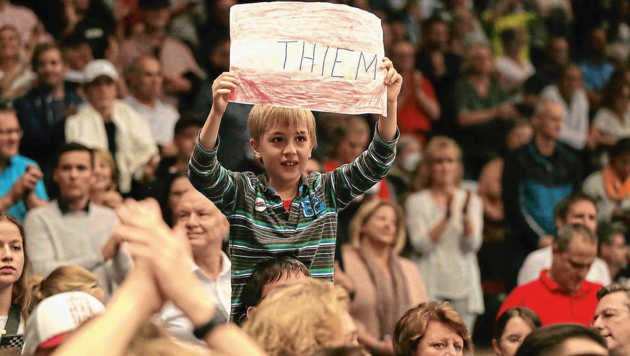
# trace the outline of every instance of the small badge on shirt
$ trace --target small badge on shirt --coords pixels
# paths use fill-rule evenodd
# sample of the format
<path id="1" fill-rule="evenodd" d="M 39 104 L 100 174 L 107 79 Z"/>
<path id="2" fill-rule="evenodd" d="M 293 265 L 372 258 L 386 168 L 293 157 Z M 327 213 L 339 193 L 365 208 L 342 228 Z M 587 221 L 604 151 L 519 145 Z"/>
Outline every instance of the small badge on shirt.
<path id="1" fill-rule="evenodd" d="M 263 198 L 259 197 L 258 196 L 255 200 L 255 210 L 259 212 L 262 212 L 266 210 L 266 204 Z"/>

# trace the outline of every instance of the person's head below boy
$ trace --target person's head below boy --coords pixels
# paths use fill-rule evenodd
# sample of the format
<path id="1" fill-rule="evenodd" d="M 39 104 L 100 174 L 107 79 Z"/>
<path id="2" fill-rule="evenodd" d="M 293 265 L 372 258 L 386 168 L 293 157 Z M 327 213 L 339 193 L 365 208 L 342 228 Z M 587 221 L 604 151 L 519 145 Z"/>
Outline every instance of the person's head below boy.
<path id="1" fill-rule="evenodd" d="M 279 258 L 266 260 L 258 264 L 248 281 L 242 293 L 242 304 L 236 319 L 237 323 L 241 324 L 251 316 L 257 306 L 273 289 L 283 285 L 289 285 L 302 283 L 309 278 L 311 274 L 307 267 L 297 259 L 288 256 L 284 256 Z"/>
<path id="2" fill-rule="evenodd" d="M 255 105 L 250 113 L 248 120 L 248 130 L 250 134 L 250 145 L 256 157 L 263 165 L 266 171 L 269 185 L 279 189 L 297 189 L 301 175 L 304 171 L 313 149 L 317 144 L 315 119 L 311 111 L 307 110 L 259 105 Z"/>

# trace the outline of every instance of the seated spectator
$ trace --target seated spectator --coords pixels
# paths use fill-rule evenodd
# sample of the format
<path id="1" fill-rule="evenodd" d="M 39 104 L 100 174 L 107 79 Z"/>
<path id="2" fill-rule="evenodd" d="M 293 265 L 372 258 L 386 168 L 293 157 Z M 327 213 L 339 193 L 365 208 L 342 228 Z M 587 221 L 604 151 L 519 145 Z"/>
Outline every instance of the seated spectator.
<path id="1" fill-rule="evenodd" d="M 104 303 L 104 290 L 100 287 L 100 283 L 96 276 L 87 270 L 79 266 L 73 265 L 65 265 L 54 270 L 46 279 L 38 275 L 34 275 L 29 279 L 29 283 L 32 287 L 33 292 L 33 301 L 32 305 L 36 305 L 46 298 L 58 294 L 68 292 L 82 292 L 90 295 L 102 303 Z"/>
<path id="2" fill-rule="evenodd" d="M 398 204 L 402 204 L 408 193 L 412 192 L 413 186 L 413 175 L 422 158 L 422 146 L 419 140 L 413 135 L 405 134 L 401 134 L 396 149 L 396 157 L 391 169 L 386 179 L 392 190 Z"/>
<path id="3" fill-rule="evenodd" d="M 88 103 L 81 107 L 77 114 L 69 117 L 66 122 L 65 131 L 66 141 L 80 143 L 92 148 L 108 149 L 115 158 L 120 175 L 119 188 L 122 193 L 129 193 L 131 189 L 132 178 L 140 180 L 147 174 L 145 171 L 159 151 L 151 136 L 150 129 L 146 122 L 139 118 L 135 111 L 123 102 L 116 100 L 116 82 L 118 78 L 118 73 L 112 64 L 105 60 L 96 60 L 87 65 L 85 72 L 86 83 L 85 91 Z"/>
<path id="4" fill-rule="evenodd" d="M 37 74 L 38 84 L 25 95 L 16 100 L 14 104 L 23 134 L 21 141 L 21 154 L 36 161 L 44 171 L 44 181 L 48 190 L 53 186 L 52 177 L 56 158 L 55 154 L 64 142 L 64 130 L 66 118 L 75 113 L 82 100 L 71 86 L 65 85 L 64 76 L 67 72 L 69 67 L 59 47 L 53 44 L 43 44 L 35 48 L 32 62 L 32 66 Z"/>
<path id="5" fill-rule="evenodd" d="M 188 178 L 187 172 L 183 171 L 179 171 L 170 182 L 168 192 L 167 200 L 163 202 L 158 201 L 163 209 L 164 219 L 170 227 L 176 223 L 177 217 L 174 213 L 177 209 L 182 197 L 191 190 L 195 190 Z"/>
<path id="6" fill-rule="evenodd" d="M 24 248 L 26 244 L 24 230 L 20 222 L 14 217 L 4 212 L 0 212 L 0 259 L 2 262 L 2 278 L 0 282 L 0 298 L 2 307 L 0 309 L 0 322 L 7 335 L 23 334 L 26 320 L 29 314 L 32 297 L 32 292 L 28 286 L 27 281 L 30 271 L 30 264 L 27 251 Z"/>
<path id="7" fill-rule="evenodd" d="M 505 157 L 500 157 L 492 160 L 484 167 L 479 178 L 479 187 L 478 193 L 483 202 L 484 216 L 484 240 L 487 236 L 491 241 L 504 240 L 505 228 L 503 203 L 501 199 L 502 193 L 502 188 L 501 183 L 503 172 Z M 529 121 L 521 120 L 515 122 L 514 126 L 509 133 L 506 140 L 506 154 L 519 148 L 529 143 L 533 136 L 533 129 Z"/>
<path id="8" fill-rule="evenodd" d="M 561 324 L 542 327 L 534 331 L 524 340 L 515 356 L 571 356 L 575 354 L 597 356 L 608 356 L 604 339 L 593 330 L 585 326 L 572 324 Z"/>
<path id="9" fill-rule="evenodd" d="M 222 315 L 226 322 L 229 318 L 231 307 L 231 262 L 225 253 L 221 250 L 224 236 L 229 230 L 229 225 L 226 219 L 211 201 L 194 189 L 183 195 L 175 211 L 177 221 L 175 227 L 185 231 L 192 253 L 192 273 L 200 283 L 204 292 L 203 296 L 215 306 L 215 313 Z M 202 343 L 193 333 L 195 327 L 183 312 L 172 303 L 167 303 L 159 314 L 158 319 L 169 333 L 177 338 L 188 341 Z"/>
<path id="10" fill-rule="evenodd" d="M 630 221 L 630 137 L 621 139 L 609 150 L 608 155 L 610 163 L 606 164 L 601 171 L 592 174 L 584 181 L 583 192 L 593 198 L 597 205 L 598 213 L 597 219 L 605 221 L 618 220 L 626 222 Z"/>
<path id="11" fill-rule="evenodd" d="M 626 229 L 622 223 L 612 223 L 614 224 L 604 223 L 599 225 L 597 232 L 599 243 L 599 255 L 602 260 L 605 261 L 610 272 L 611 281 L 619 281 L 621 278 L 620 272 L 628 266 L 629 248 L 625 237 Z"/>
<path id="12" fill-rule="evenodd" d="M 590 197 L 578 192 L 564 198 L 558 202 L 554 209 L 555 228 L 559 229 L 566 224 L 582 224 L 594 233 L 598 231 L 597 216 L 597 209 L 595 203 Z M 548 269 L 552 266 L 553 254 L 552 244 L 548 245 L 529 254 L 525 260 L 518 274 L 518 285 L 523 285 L 529 283 L 538 279 L 543 270 Z M 611 283 L 610 272 L 606 265 L 606 262 L 599 258 L 596 258 L 586 276 L 587 281 L 603 285 L 607 285 Z"/>
<path id="13" fill-rule="evenodd" d="M 197 351 L 189 346 L 175 341 L 150 320 L 152 314 L 160 310 L 165 301 L 172 301 L 191 321 L 199 337 L 204 339 L 212 354 L 219 352 L 227 356 L 264 356 L 265 352 L 236 326 L 225 325 L 221 315 L 215 317 L 214 306 L 204 297 L 202 288 L 190 270 L 190 260 L 182 257 L 188 254 L 185 241 L 177 236 L 162 220 L 158 204 L 154 200 L 142 202 L 128 201 L 116 211 L 121 222 L 114 234 L 129 245 L 129 250 L 137 263 L 132 271 L 101 315 L 78 329 L 66 338 L 56 351 L 56 355 L 76 356 L 89 354 L 93 356 L 154 355 L 172 356 L 193 355 L 208 355 L 208 351 Z"/>
<path id="14" fill-rule="evenodd" d="M 442 117 L 450 117 L 452 112 L 449 108 L 449 99 L 455 83 L 460 76 L 460 71 L 462 59 L 459 55 L 447 52 L 449 37 L 449 32 L 448 25 L 443 19 L 438 16 L 432 16 L 422 24 L 425 31 L 422 38 L 423 43 L 421 49 L 416 55 L 416 59 L 415 63 L 417 68 L 432 84 L 435 90 L 436 97 L 442 110 Z"/>
<path id="15" fill-rule="evenodd" d="M 584 280 L 597 255 L 597 239 L 594 233 L 582 224 L 565 224 L 558 232 L 557 237 L 553 244 L 553 263 L 550 269 L 542 271 L 538 280 L 518 287 L 511 292 L 505 300 L 499 311 L 498 316 L 511 307 L 523 306 L 529 308 L 538 314 L 543 325 L 548 325 L 562 323 L 573 323 L 588 325 L 595 311 L 597 304 L 596 294 L 601 286 Z"/>
<path id="16" fill-rule="evenodd" d="M 505 148 L 501 157 L 494 159 L 487 164 L 482 171 L 479 180 L 478 193 L 482 201 L 484 214 L 483 227 L 483 243 L 478 253 L 478 258 L 483 291 L 488 294 L 495 295 L 505 291 L 505 277 L 504 273 L 505 259 L 505 241 L 506 229 L 505 214 L 502 199 L 502 187 L 501 183 L 505 158 L 508 153 L 523 146 L 531 141 L 533 130 L 530 122 L 525 120 L 517 120 L 507 137 Z"/>
<path id="17" fill-rule="evenodd" d="M 605 341 L 610 355 L 626 356 L 630 355 L 630 310 L 630 287 L 624 287 L 616 283 L 602 288 L 597 294 L 598 302 L 597 309 L 592 320 L 591 327 L 598 331 Z"/>
<path id="18" fill-rule="evenodd" d="M 129 69 L 129 79 L 131 94 L 126 100 L 126 103 L 134 109 L 142 119 L 144 119 L 151 129 L 153 138 L 160 148 L 163 156 L 173 156 L 177 153 L 173 143 L 173 134 L 175 125 L 179 118 L 179 114 L 175 108 L 171 105 L 163 103 L 159 98 L 162 93 L 163 76 L 161 70 L 160 62 L 154 57 L 143 56 L 133 62 Z"/>
<path id="19" fill-rule="evenodd" d="M 561 106 L 563 117 L 559 140 L 565 143 L 574 149 L 580 151 L 586 146 L 589 127 L 589 103 L 585 92 L 582 85 L 582 75 L 579 67 L 572 65 L 567 65 L 558 79 L 556 84 L 546 87 L 541 94 L 541 99 L 553 101 Z"/>
<path id="20" fill-rule="evenodd" d="M 547 42 L 546 51 L 547 56 L 545 62 L 537 68 L 535 74 L 525 81 L 523 88 L 526 99 L 525 105 L 533 111 L 538 101 L 538 97 L 546 87 L 555 84 L 570 60 L 570 47 L 565 37 L 553 37 Z"/>
<path id="21" fill-rule="evenodd" d="M 607 37 L 606 31 L 602 28 L 592 28 L 589 33 L 588 56 L 580 65 L 584 82 L 584 86 L 586 90 L 591 107 L 597 109 L 601 104 L 602 98 L 602 94 L 614 70 L 613 64 L 608 61 L 605 53 L 606 51 Z"/>
<path id="22" fill-rule="evenodd" d="M 393 61 L 396 62 L 398 71 L 407 80 L 403 83 L 399 97 L 398 104 L 398 124 L 401 134 L 413 134 L 425 145 L 427 136 L 431 131 L 434 121 L 440 120 L 440 107 L 435 95 L 433 87 L 429 80 L 423 76 L 421 72 L 415 69 L 415 51 L 412 42 L 400 41 L 394 47 Z"/>
<path id="23" fill-rule="evenodd" d="M 507 101 L 508 97 L 501 84 L 491 76 L 494 70 L 491 48 L 485 45 L 476 45 L 470 50 L 469 57 L 470 65 L 466 77 L 458 81 L 454 89 L 453 97 L 457 98 L 454 109 L 458 128 L 458 140 L 464 153 L 465 178 L 476 180 L 485 164 L 494 158 L 499 156 L 499 151 L 510 127 L 510 121 L 516 117 L 518 113 L 514 105 Z"/>
<path id="24" fill-rule="evenodd" d="M 434 355 L 436 346 L 442 349 L 451 350 L 452 354 L 468 356 L 473 354 L 473 343 L 465 323 L 455 309 L 447 302 L 439 304 L 435 302 L 428 302 L 411 309 L 397 322 L 393 339 L 395 356 L 427 356 Z"/>
<path id="25" fill-rule="evenodd" d="M 242 296 L 242 303 L 235 317 L 236 322 L 241 325 L 248 319 L 253 316 L 258 305 L 272 290 L 280 286 L 298 284 L 309 280 L 311 274 L 307 267 L 299 261 L 291 257 L 283 256 L 283 257 L 267 260 L 258 264 L 255 269 L 244 288 Z"/>
<path id="26" fill-rule="evenodd" d="M 181 42 L 166 35 L 166 28 L 169 22 L 170 10 L 170 2 L 166 0 L 140 0 L 139 4 L 145 29 L 142 34 L 129 39 L 122 43 L 120 49 L 120 66 L 125 69 L 129 68 L 133 62 L 142 56 L 154 56 L 160 60 L 164 80 L 163 89 L 163 101 L 183 110 L 191 104 L 197 93 L 205 76 L 199 67 L 189 48 Z M 181 106 L 179 105 L 180 99 L 184 99 Z"/>
<path id="27" fill-rule="evenodd" d="M 357 329 L 348 312 L 349 298 L 342 288 L 331 284 L 316 280 L 310 280 L 309 283 L 302 283 L 276 289 L 261 302 L 251 317 L 243 326 L 243 330 L 262 346 L 269 356 L 296 356 L 309 355 L 318 350 L 342 346 L 358 346 L 357 335 Z"/>
<path id="28" fill-rule="evenodd" d="M 65 338 L 82 324 L 88 321 L 102 312 L 105 308 L 102 302 L 89 294 L 79 291 L 72 291 L 70 292 L 61 292 L 44 300 L 35 308 L 30 316 L 26 325 L 24 340 L 23 354 L 29 356 L 44 356 L 51 355 L 58 346 L 62 343 Z"/>
<path id="29" fill-rule="evenodd" d="M 393 345 L 391 341 L 396 322 L 410 308 L 428 300 L 425 287 L 417 267 L 412 261 L 399 256 L 406 242 L 406 230 L 403 213 L 399 205 L 376 199 L 363 204 L 352 220 L 349 233 L 350 237 L 350 245 L 343 248 L 344 271 L 355 287 L 355 294 L 350 306 L 350 314 L 356 322 L 365 327 L 360 329 L 359 340 L 367 349 L 371 349 L 373 353 L 393 355 Z"/>
<path id="30" fill-rule="evenodd" d="M 83 72 L 86 66 L 94 60 L 92 52 L 88 42 L 84 39 L 77 36 L 66 36 L 61 42 L 60 46 L 64 59 L 67 63 L 69 68 L 67 72 L 65 73 L 64 78 L 68 86 L 80 93 L 83 93 L 81 86 L 85 80 L 84 74 Z"/>
<path id="31" fill-rule="evenodd" d="M 451 25 L 450 51 L 455 54 L 462 56 L 466 56 L 468 51 L 476 44 L 488 44 L 488 40 L 479 21 L 473 12 L 465 6 L 461 6 L 451 11 L 453 18 Z"/>
<path id="32" fill-rule="evenodd" d="M 454 141 L 443 136 L 439 136 L 432 139 L 426 148 L 422 164 L 419 168 L 418 185 L 419 191 L 409 196 L 406 202 L 406 209 L 410 243 L 414 251 L 414 260 L 418 265 L 427 290 L 429 300 L 438 301 L 450 301 L 469 328 L 473 329 L 477 315 L 482 314 L 484 309 L 477 258 L 477 254 L 482 242 L 483 218 L 482 202 L 478 195 L 461 188 L 462 172 L 461 150 Z"/>
<path id="33" fill-rule="evenodd" d="M 21 129 L 15 111 L 5 102 L 0 104 L 0 211 L 7 211 L 22 222 L 28 210 L 46 205 L 48 198 L 42 179 L 43 175 L 36 162 L 18 154 L 20 145 Z"/>
<path id="34" fill-rule="evenodd" d="M 501 42 L 501 38 L 502 32 L 508 29 L 518 29 L 522 31 L 526 34 L 531 31 L 531 22 L 536 18 L 536 14 L 530 10 L 522 0 L 514 1 L 498 1 L 481 13 L 481 17 L 485 27 L 490 34 L 489 36 L 491 41 L 492 51 L 496 57 L 500 57 L 505 50 Z M 527 45 L 523 47 L 520 55 L 522 59 L 529 61 L 530 55 L 530 40 L 528 35 L 524 40 Z"/>
<path id="35" fill-rule="evenodd" d="M 604 148 L 609 148 L 615 145 L 619 139 L 630 137 L 630 85 L 624 77 L 624 72 L 619 72 L 611 78 L 611 79 L 603 94 L 602 104 L 596 115 L 591 128 L 591 140 L 590 144 L 594 150 L 598 145 Z"/>
<path id="36" fill-rule="evenodd" d="M 537 314 L 530 309 L 523 307 L 515 307 L 507 310 L 498 318 L 495 324 L 494 329 L 492 342 L 495 355 L 500 356 L 514 356 L 523 340 L 528 335 L 535 330 L 541 327 L 541 322 Z"/>
<path id="37" fill-rule="evenodd" d="M 522 104 L 525 98 L 521 91 L 523 83 L 536 71 L 530 61 L 521 59 L 520 54 L 525 44 L 525 34 L 521 28 L 505 29 L 501 34 L 501 38 L 505 54 L 496 60 L 495 65 L 496 70 L 500 77 L 500 80 L 506 92 L 511 95 L 511 101 L 515 104 Z"/>
<path id="38" fill-rule="evenodd" d="M 35 13 L 29 9 L 25 7 L 13 5 L 11 1 L 7 0 L 2 0 L 0 3 L 0 27 L 9 26 L 14 27 L 19 34 L 21 42 L 27 45 L 41 43 L 44 41 L 49 41 L 53 39 L 41 28 L 40 21 Z"/>
<path id="39" fill-rule="evenodd" d="M 64 21 L 65 27 L 61 37 L 71 35 L 75 35 L 87 41 L 91 49 L 92 54 L 95 59 L 104 59 L 106 50 L 109 46 L 109 38 L 115 34 L 115 22 L 113 14 L 111 10 L 103 0 L 71 0 L 64 2 L 64 11 L 65 19 L 57 19 L 57 21 Z"/>
<path id="40" fill-rule="evenodd" d="M 6 99 L 13 99 L 23 95 L 31 88 L 32 82 L 37 78 L 31 69 L 28 60 L 23 60 L 23 44 L 20 35 L 15 27 L 10 25 L 6 25 L 0 28 L 0 95 Z"/>
<path id="41" fill-rule="evenodd" d="M 537 249 L 549 245 L 556 228 L 551 207 L 563 198 L 579 188 L 581 173 L 579 161 L 571 151 L 558 140 L 563 118 L 562 106 L 550 101 L 541 101 L 537 105 L 532 121 L 535 136 L 528 144 L 508 154 L 505 160 L 501 185 L 506 227 L 505 259 L 506 263 L 505 274 L 506 291 L 509 291 L 516 286 L 517 274 L 527 255 Z"/>
<path id="42" fill-rule="evenodd" d="M 109 151 L 102 149 L 93 149 L 94 167 L 94 179 L 90 188 L 90 199 L 92 203 L 112 209 L 114 209 L 122 203 L 123 197 L 117 190 L 119 178 L 119 174 L 114 159 Z"/>
<path id="43" fill-rule="evenodd" d="M 61 148 L 53 177 L 59 187 L 60 197 L 43 208 L 34 209 L 28 214 L 24 224 L 27 242 L 27 252 L 32 255 L 33 272 L 47 278 L 52 271 L 63 265 L 75 265 L 85 268 L 97 277 L 105 293 L 105 300 L 108 300 L 115 287 L 115 283 L 123 280 L 127 267 L 128 259 L 119 252 L 119 240 L 111 236 L 113 227 L 118 221 L 112 209 L 99 206 L 90 202 L 90 188 L 94 173 L 93 155 L 90 149 L 79 144 L 71 143 Z M 107 261 L 113 260 L 113 264 Z"/>

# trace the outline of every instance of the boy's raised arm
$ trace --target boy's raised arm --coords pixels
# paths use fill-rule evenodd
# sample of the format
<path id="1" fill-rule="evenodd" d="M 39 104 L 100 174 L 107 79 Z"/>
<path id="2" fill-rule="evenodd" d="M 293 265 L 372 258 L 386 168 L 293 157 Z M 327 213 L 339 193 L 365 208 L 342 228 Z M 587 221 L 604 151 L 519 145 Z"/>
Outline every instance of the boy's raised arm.
<path id="1" fill-rule="evenodd" d="M 382 138 L 387 141 L 391 141 L 394 140 L 396 134 L 397 120 L 397 99 L 400 92 L 403 79 L 401 75 L 394 69 L 393 64 L 389 59 L 385 57 L 381 65 L 381 68 L 385 68 L 389 71 L 386 75 L 384 85 L 387 85 L 387 117 L 381 116 L 379 118 L 378 128 Z"/>
<path id="2" fill-rule="evenodd" d="M 230 72 L 223 72 L 213 83 L 212 90 L 213 98 L 213 102 L 211 110 L 200 134 L 200 142 L 203 148 L 210 150 L 214 150 L 216 143 L 220 124 L 222 116 L 225 112 L 228 104 L 228 95 L 236 88 L 239 83 L 238 79 L 234 73 Z"/>

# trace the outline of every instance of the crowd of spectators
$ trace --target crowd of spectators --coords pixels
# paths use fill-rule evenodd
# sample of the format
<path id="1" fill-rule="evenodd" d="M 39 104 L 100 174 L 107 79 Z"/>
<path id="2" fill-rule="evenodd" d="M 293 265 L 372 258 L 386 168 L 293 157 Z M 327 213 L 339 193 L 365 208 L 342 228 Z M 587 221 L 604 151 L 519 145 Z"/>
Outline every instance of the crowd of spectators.
<path id="1" fill-rule="evenodd" d="M 331 171 L 324 183 L 334 187 L 347 179 L 350 192 L 330 205 L 306 206 L 280 199 L 262 175 L 269 196 L 238 194 L 249 178 L 224 178 L 233 172 L 266 172 L 259 143 L 267 127 L 250 119 L 267 115 L 287 123 L 287 110 L 234 103 L 227 104 L 213 149 L 205 151 L 198 137 L 217 98 L 214 80 L 230 68 L 229 8 L 253 0 L 0 0 L 0 301 L 1 349 L 16 335 L 25 335 L 24 353 L 34 355 L 162 355 L 301 355 L 471 356 L 474 344 L 491 348 L 497 356 L 580 354 L 630 356 L 630 0 L 331 0 L 371 12 L 381 19 L 385 53 L 403 79 L 396 107 L 398 131 L 394 141 L 385 140 L 379 116 L 313 112 L 292 119 L 304 126 L 314 147 L 303 172 L 310 184 Z M 250 200 L 253 210 L 296 220 L 294 210 L 330 216 L 313 225 L 319 232 L 297 245 L 293 230 L 248 211 L 233 210 L 236 203 Z M 338 173 L 357 165 L 388 176 L 372 185 L 372 177 Z M 258 245 L 258 235 L 274 243 L 272 253 Z M 203 170 L 215 157 L 225 170 Z M 392 163 L 371 166 L 370 154 Z"/>

